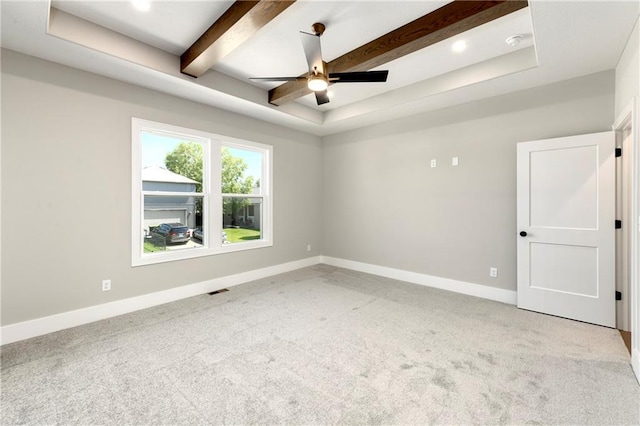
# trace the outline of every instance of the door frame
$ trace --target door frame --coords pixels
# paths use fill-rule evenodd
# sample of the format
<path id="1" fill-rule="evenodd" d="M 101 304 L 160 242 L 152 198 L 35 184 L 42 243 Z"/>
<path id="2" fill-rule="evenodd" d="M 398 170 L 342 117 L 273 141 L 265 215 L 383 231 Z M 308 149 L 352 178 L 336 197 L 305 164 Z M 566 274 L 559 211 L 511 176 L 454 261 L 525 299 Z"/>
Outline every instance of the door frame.
<path id="1" fill-rule="evenodd" d="M 638 98 L 634 97 L 621 112 L 612 126 L 617 135 L 627 129 L 631 128 L 632 146 L 631 168 L 629 177 L 631 190 L 630 211 L 630 217 L 631 223 L 626 227 L 622 227 L 622 232 L 629 232 L 630 245 L 629 249 L 630 265 L 629 283 L 630 289 L 630 326 L 632 337 L 631 350 L 631 365 L 636 376 L 640 381 L 640 292 L 638 278 L 640 267 L 640 260 L 638 256 L 638 249 L 640 245 L 640 219 L 638 215 L 640 211 L 639 199 L 640 177 L 639 173 L 640 168 L 639 141 L 638 136 L 639 132 L 638 125 Z"/>

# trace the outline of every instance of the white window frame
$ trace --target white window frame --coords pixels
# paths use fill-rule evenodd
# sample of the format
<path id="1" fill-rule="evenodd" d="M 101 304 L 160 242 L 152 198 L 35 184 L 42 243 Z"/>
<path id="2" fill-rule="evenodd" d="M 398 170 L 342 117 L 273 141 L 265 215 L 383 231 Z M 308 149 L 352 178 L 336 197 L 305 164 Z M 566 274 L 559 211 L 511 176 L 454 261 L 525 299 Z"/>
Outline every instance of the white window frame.
<path id="1" fill-rule="evenodd" d="M 132 225 L 131 231 L 132 266 L 140 266 L 194 258 L 273 246 L 272 164 L 273 146 L 254 142 L 132 117 Z M 203 226 L 205 230 L 202 247 L 187 248 L 179 250 L 150 253 L 143 253 L 144 195 L 177 195 L 184 196 L 184 193 L 142 191 L 142 132 L 156 133 L 204 143 L 202 192 L 190 195 L 203 198 Z M 261 239 L 223 245 L 220 237 L 211 239 L 222 234 L 223 196 L 221 189 L 221 150 L 223 146 L 262 152 L 262 169 L 260 179 L 260 195 L 245 194 L 246 197 L 262 198 Z"/>

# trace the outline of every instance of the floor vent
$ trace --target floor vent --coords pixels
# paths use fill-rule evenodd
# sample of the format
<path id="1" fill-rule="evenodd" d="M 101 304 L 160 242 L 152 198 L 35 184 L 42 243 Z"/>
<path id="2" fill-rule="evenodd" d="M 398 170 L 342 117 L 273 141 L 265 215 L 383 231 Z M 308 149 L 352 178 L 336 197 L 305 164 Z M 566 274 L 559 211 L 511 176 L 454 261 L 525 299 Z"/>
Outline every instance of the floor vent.
<path id="1" fill-rule="evenodd" d="M 210 292 L 207 294 L 211 295 L 214 295 L 220 293 L 226 292 L 229 291 L 228 289 L 224 288 L 224 289 L 217 290 L 217 291 Z"/>

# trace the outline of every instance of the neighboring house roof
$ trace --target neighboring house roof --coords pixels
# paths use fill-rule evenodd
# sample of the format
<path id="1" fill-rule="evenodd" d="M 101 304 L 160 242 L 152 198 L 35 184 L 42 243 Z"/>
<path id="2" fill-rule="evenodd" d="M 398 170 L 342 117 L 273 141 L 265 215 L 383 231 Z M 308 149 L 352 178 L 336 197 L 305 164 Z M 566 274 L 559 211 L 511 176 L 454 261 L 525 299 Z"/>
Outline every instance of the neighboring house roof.
<path id="1" fill-rule="evenodd" d="M 155 182 L 182 183 L 188 183 L 195 184 L 200 183 L 196 181 L 168 170 L 162 167 L 158 166 L 151 166 L 143 168 L 141 175 L 142 177 L 142 181 Z"/>

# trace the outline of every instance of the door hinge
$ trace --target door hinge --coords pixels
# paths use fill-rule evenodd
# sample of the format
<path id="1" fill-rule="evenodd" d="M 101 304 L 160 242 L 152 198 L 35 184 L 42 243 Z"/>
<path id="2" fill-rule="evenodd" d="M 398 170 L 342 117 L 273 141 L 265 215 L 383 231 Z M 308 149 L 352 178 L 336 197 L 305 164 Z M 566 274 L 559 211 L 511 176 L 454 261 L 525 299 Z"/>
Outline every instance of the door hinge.
<path id="1" fill-rule="evenodd" d="M 615 300 L 618 301 L 622 300 L 622 293 L 620 291 L 616 291 L 615 294 Z"/>
<path id="2" fill-rule="evenodd" d="M 620 220 L 615 220 L 615 229 L 621 229 L 622 227 L 622 221 Z"/>
<path id="3" fill-rule="evenodd" d="M 615 148 L 615 157 L 621 157 L 622 155 L 622 148 Z"/>

